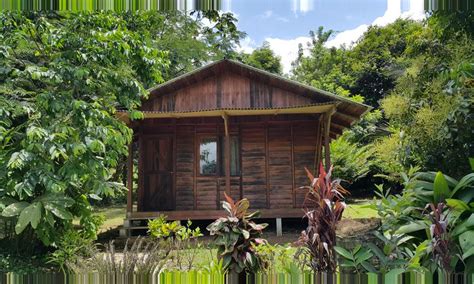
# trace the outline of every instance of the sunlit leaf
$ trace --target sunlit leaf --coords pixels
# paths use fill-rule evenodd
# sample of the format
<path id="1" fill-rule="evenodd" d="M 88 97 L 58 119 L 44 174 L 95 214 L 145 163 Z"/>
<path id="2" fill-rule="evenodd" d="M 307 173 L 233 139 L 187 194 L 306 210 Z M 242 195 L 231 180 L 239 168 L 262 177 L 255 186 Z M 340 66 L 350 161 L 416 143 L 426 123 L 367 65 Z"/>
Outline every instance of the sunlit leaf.
<path id="1" fill-rule="evenodd" d="M 2 212 L 2 216 L 5 217 L 11 217 L 18 216 L 28 205 L 29 207 L 29 203 L 25 202 L 19 202 L 11 204 L 5 208 Z"/>
<path id="2" fill-rule="evenodd" d="M 435 177 L 433 188 L 434 193 L 433 197 L 435 202 L 441 202 L 450 197 L 451 193 L 447 182 L 444 175 L 440 172 L 438 172 Z"/>

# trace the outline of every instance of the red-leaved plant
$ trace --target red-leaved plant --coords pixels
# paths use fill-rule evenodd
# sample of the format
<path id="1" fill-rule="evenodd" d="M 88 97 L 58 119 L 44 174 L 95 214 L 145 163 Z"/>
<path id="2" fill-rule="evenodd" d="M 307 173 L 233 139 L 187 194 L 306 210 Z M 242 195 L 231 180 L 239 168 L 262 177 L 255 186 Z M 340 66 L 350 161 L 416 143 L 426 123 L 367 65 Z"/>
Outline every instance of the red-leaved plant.
<path id="1" fill-rule="evenodd" d="M 308 227 L 302 232 L 298 242 L 302 249 L 309 254 L 311 268 L 317 272 L 335 272 L 337 267 L 336 254 L 334 248 L 336 244 L 336 225 L 341 218 L 346 205 L 343 201 L 345 196 L 348 192 L 341 186 L 339 179 L 331 180 L 332 165 L 327 173 L 321 163 L 319 173 L 319 177 L 315 178 L 308 169 L 305 168 L 307 175 L 311 182 L 309 186 L 301 187 L 308 190 L 304 203 L 305 217 L 308 221 Z"/>
<path id="2" fill-rule="evenodd" d="M 255 246 L 267 242 L 262 238 L 263 229 L 267 228 L 267 224 L 258 224 L 252 221 L 254 218 L 258 218 L 260 213 L 256 211 L 252 213 L 248 213 L 249 205 L 249 201 L 245 198 L 236 202 L 230 197 L 224 193 L 226 201 L 223 202 L 223 207 L 227 214 L 227 216 L 219 218 L 212 223 L 207 228 L 211 235 L 215 236 L 214 243 L 217 247 L 218 258 L 223 261 L 223 265 L 224 269 L 236 273 L 240 273 L 244 271 L 249 272 L 257 272 L 265 265 L 255 250 Z"/>
<path id="3" fill-rule="evenodd" d="M 431 210 L 429 217 L 432 223 L 430 226 L 430 233 L 432 240 L 432 250 L 434 261 L 442 268 L 451 273 L 451 263 L 453 251 L 451 248 L 451 244 L 447 228 L 447 215 L 443 212 L 446 207 L 446 205 L 442 202 L 435 204 L 431 203 L 426 206 Z"/>

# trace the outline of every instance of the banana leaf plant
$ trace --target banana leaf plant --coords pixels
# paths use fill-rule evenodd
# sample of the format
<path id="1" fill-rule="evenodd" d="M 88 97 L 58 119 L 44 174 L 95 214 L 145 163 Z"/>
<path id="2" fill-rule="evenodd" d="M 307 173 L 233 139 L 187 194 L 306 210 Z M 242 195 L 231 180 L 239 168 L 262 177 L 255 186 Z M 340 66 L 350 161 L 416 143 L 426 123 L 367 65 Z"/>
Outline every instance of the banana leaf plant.
<path id="1" fill-rule="evenodd" d="M 337 267 L 337 256 L 335 251 L 336 241 L 336 226 L 342 217 L 343 212 L 346 207 L 344 201 L 344 196 L 349 193 L 340 185 L 340 179 L 332 180 L 331 174 L 333 169 L 332 165 L 327 173 L 321 163 L 318 177 L 314 177 L 309 170 L 305 168 L 308 177 L 310 181 L 310 185 L 301 188 L 308 190 L 304 201 L 305 213 L 304 217 L 308 220 L 308 227 L 303 231 L 297 243 L 309 254 L 310 266 L 315 272 L 335 272 Z"/>
<path id="2" fill-rule="evenodd" d="M 215 236 L 214 243 L 217 247 L 218 251 L 218 258 L 223 261 L 224 270 L 236 273 L 247 272 L 256 272 L 264 265 L 256 252 L 255 246 L 267 242 L 261 238 L 264 230 L 268 224 L 257 224 L 251 220 L 260 216 L 260 212 L 256 211 L 252 213 L 248 213 L 249 205 L 249 201 L 245 198 L 236 202 L 226 194 L 224 194 L 226 199 L 223 203 L 223 207 L 228 216 L 219 218 L 212 223 L 207 228 L 211 235 Z"/>

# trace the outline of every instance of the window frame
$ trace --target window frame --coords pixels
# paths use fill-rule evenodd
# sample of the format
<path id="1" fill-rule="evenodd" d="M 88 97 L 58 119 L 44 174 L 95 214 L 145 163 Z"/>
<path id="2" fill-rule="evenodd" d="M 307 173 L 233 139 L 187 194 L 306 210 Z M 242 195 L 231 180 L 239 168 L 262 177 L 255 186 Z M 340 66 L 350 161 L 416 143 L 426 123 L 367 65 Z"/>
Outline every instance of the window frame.
<path id="1" fill-rule="evenodd" d="M 225 140 L 225 136 L 221 135 L 211 134 L 202 134 L 197 136 L 196 151 L 197 156 L 196 167 L 198 177 L 225 177 L 225 155 L 224 150 Z M 216 141 L 216 169 L 215 173 L 209 174 L 203 174 L 201 171 L 201 162 L 200 158 L 201 154 L 201 147 L 202 141 L 207 139 Z M 241 165 L 241 154 L 242 156 L 241 147 L 241 141 L 239 135 L 230 135 L 230 138 L 237 138 L 238 154 L 236 158 L 237 159 L 238 169 L 237 174 L 233 174 L 231 173 L 230 177 L 240 177 L 242 172 Z"/>
<path id="2" fill-rule="evenodd" d="M 197 171 L 198 176 L 205 177 L 211 177 L 218 176 L 219 168 L 219 140 L 217 136 L 215 135 L 200 135 L 197 140 L 197 148 L 196 146 L 197 159 L 196 163 Z M 211 139 L 215 140 L 216 146 L 216 160 L 215 158 L 216 164 L 216 168 L 215 172 L 210 174 L 206 174 L 201 172 L 201 145 L 203 140 L 205 140 L 206 139 Z"/>

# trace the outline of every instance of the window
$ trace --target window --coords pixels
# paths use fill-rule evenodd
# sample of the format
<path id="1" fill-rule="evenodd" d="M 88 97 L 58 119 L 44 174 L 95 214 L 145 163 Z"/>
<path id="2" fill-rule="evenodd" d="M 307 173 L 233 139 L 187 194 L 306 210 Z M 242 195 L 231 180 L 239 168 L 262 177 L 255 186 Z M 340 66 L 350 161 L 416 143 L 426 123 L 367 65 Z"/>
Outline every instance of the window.
<path id="1" fill-rule="evenodd" d="M 206 137 L 200 139 L 199 150 L 200 159 L 199 164 L 199 171 L 200 175 L 216 175 L 225 176 L 225 137 Z M 240 176 L 240 151 L 239 138 L 235 136 L 230 136 L 230 172 L 231 176 Z"/>
<path id="2" fill-rule="evenodd" d="M 240 153 L 239 138 L 235 136 L 231 136 L 230 139 L 230 175 L 233 176 L 239 176 L 240 174 Z M 221 176 L 225 176 L 225 137 L 222 137 L 221 141 L 221 145 L 220 150 L 221 148 L 219 163 L 220 161 L 220 172 Z"/>
<path id="3" fill-rule="evenodd" d="M 217 170 L 217 138 L 203 138 L 200 143 L 200 175 L 215 175 Z"/>

